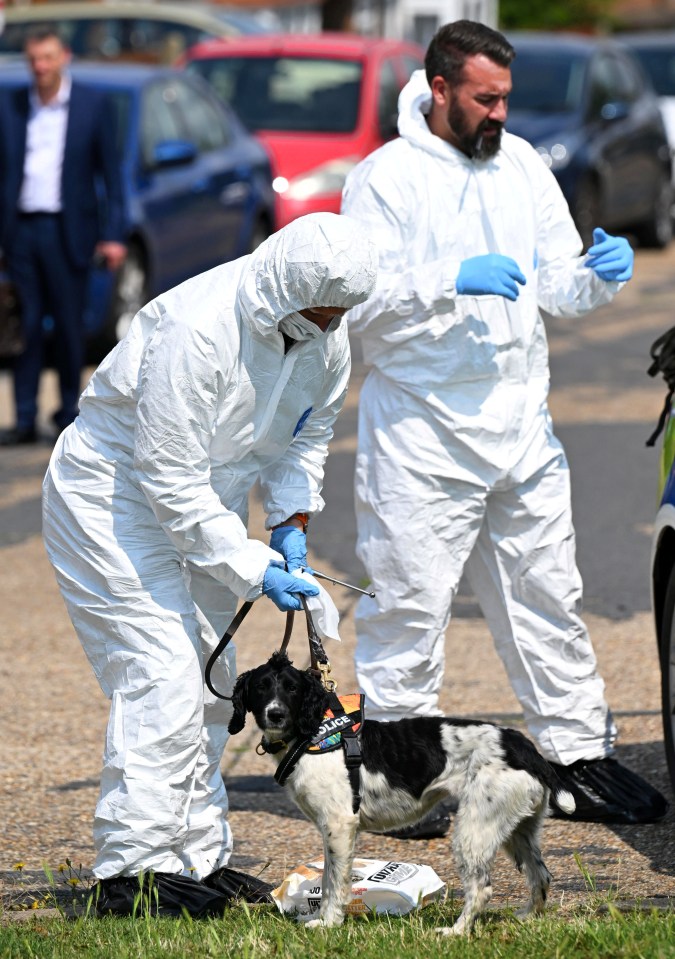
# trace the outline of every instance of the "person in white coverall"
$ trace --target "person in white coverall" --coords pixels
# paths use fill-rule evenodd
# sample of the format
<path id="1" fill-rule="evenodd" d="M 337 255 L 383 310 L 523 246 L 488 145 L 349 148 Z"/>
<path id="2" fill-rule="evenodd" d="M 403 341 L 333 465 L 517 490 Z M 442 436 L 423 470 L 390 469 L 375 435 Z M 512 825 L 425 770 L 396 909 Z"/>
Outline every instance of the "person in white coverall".
<path id="1" fill-rule="evenodd" d="M 588 633 L 580 617 L 582 586 L 576 565 L 568 465 L 547 408 L 549 374 L 546 335 L 540 310 L 571 318 L 610 302 L 632 271 L 633 253 L 627 241 L 596 230 L 594 244 L 586 255 L 556 179 L 527 142 L 504 131 L 514 51 L 502 34 L 469 20 L 442 26 L 428 47 L 424 71 L 415 72 L 399 97 L 399 136 L 355 166 L 345 183 L 342 210 L 363 225 L 378 247 L 380 257 L 376 293 L 347 314 L 351 333 L 360 338 L 369 372 L 361 392 L 355 487 L 359 553 L 376 596 L 361 598 L 357 611 L 356 670 L 371 719 L 436 714 L 444 667 L 444 643 L 453 601 L 465 566 L 530 730 L 548 759 L 557 763 L 577 801 L 576 818 L 617 822 L 649 821 L 664 815 L 667 805 L 661 795 L 610 757 L 616 734 Z M 438 835 L 447 830 L 448 816 L 441 810 L 404 836 Z"/>
<path id="2" fill-rule="evenodd" d="M 235 894 L 251 901 L 265 900 L 270 886 L 225 867 L 232 849 L 227 797 L 219 767 L 232 707 L 204 687 L 204 665 L 235 614 L 238 601 L 268 595 L 281 610 L 301 609 L 299 594 L 318 594 L 318 586 L 288 572 L 306 565 L 306 517 L 321 510 L 323 469 L 334 424 L 346 392 L 351 362 L 344 311 L 366 299 L 374 287 L 378 259 L 373 245 L 347 217 L 325 213 L 300 218 L 269 238 L 252 254 L 199 275 L 149 302 L 135 317 L 126 336 L 98 367 L 81 397 L 79 417 L 58 439 L 43 486 L 43 526 L 46 548 L 74 627 L 111 707 L 95 823 L 95 900 L 99 913 L 129 914 L 139 889 L 148 894 L 151 910 L 168 915 L 218 913 Z M 273 529 L 270 546 L 247 536 L 248 494 L 256 479 L 261 482 L 267 529 Z M 212 673 L 216 688 L 229 693 L 236 678 L 232 643 Z"/>

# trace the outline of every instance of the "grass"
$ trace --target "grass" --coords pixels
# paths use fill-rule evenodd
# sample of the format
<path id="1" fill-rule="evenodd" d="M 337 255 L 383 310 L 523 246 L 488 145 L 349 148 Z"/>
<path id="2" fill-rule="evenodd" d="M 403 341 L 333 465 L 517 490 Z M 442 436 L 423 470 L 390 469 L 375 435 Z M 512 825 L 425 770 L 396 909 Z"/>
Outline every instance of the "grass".
<path id="1" fill-rule="evenodd" d="M 95 918 L 87 908 L 91 880 L 82 878 L 82 871 L 68 862 L 56 873 L 46 870 L 47 888 L 31 893 L 18 868 L 16 880 L 0 911 L 0 959 L 99 959 L 160 959 L 165 957 L 211 959 L 417 959 L 593 959 L 675 959 L 675 910 L 644 909 L 637 905 L 624 911 L 609 894 L 597 895 L 591 875 L 580 866 L 587 882 L 588 897 L 583 907 L 563 911 L 552 906 L 546 915 L 520 922 L 509 909 L 493 909 L 482 916 L 470 937 L 441 937 L 435 928 L 452 924 L 462 905 L 452 899 L 402 917 L 382 916 L 350 917 L 340 929 L 310 931 L 270 906 L 230 908 L 220 919 Z M 39 910 L 51 906 L 50 915 Z"/>
<path id="2" fill-rule="evenodd" d="M 552 912 L 548 916 L 520 923 L 506 912 L 489 912 L 478 924 L 469 939 L 439 937 L 434 929 L 452 919 L 449 908 L 435 905 L 405 917 L 377 917 L 350 919 L 338 930 L 308 930 L 268 907 L 229 909 L 222 919 L 194 921 L 187 919 L 104 919 L 31 916 L 29 920 L 0 925 L 0 958 L 5 959 L 77 959 L 91 957 L 118 959 L 156 959 L 160 957 L 236 959 L 381 959 L 444 959 L 486 957 L 493 959 L 625 959 L 671 959 L 675 954 L 675 913 L 635 909 L 626 913 L 610 908 L 602 914 L 577 913 L 561 917 Z"/>

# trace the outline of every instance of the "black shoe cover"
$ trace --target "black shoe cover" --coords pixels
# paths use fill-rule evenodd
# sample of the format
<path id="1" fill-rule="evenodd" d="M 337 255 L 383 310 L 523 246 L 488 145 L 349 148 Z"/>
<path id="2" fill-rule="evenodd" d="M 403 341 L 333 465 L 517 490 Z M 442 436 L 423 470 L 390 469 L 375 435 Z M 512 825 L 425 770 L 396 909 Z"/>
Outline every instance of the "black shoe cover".
<path id="1" fill-rule="evenodd" d="M 240 900 L 253 904 L 274 902 L 271 895 L 273 886 L 257 878 L 226 867 L 222 867 L 206 877 L 203 881 L 206 886 L 216 891 L 231 900 Z"/>
<path id="2" fill-rule="evenodd" d="M 422 840 L 446 837 L 450 827 L 451 818 L 446 808 L 441 803 L 418 822 L 406 827 L 387 831 L 380 834 L 388 837 L 403 840 Z"/>
<path id="3" fill-rule="evenodd" d="M 572 794 L 576 803 L 575 813 L 568 814 L 559 809 L 551 798 L 552 815 L 556 818 L 612 824 L 634 824 L 654 822 L 662 818 L 668 810 L 668 803 L 663 795 L 638 775 L 611 758 L 593 760 L 580 760 L 568 766 L 552 763 L 563 784 Z"/>
<path id="4" fill-rule="evenodd" d="M 141 886 L 140 876 L 128 877 L 120 876 L 101 880 L 92 888 L 94 909 L 98 915 L 135 916 L 149 915 L 167 917 L 181 917 L 186 912 L 193 917 L 221 916 L 229 904 L 227 897 L 207 887 L 201 882 L 179 874 L 157 873 L 150 872 L 143 874 Z"/>

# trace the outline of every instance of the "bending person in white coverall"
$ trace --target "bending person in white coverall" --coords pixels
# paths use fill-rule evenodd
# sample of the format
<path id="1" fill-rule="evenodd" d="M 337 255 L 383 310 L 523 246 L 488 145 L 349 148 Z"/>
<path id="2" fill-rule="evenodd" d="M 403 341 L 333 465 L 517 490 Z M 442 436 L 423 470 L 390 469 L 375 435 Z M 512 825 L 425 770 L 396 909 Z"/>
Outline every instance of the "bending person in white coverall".
<path id="1" fill-rule="evenodd" d="M 557 763 L 577 801 L 577 818 L 613 822 L 647 821 L 661 817 L 668 806 L 661 795 L 610 757 L 616 734 L 589 637 L 580 616 L 582 584 L 576 567 L 568 466 L 548 413 L 549 365 L 541 308 L 556 316 L 578 316 L 610 300 L 632 273 L 633 253 L 627 241 L 596 230 L 595 243 L 586 256 L 557 181 L 528 143 L 503 131 L 511 82 L 512 48 L 502 35 L 478 23 L 461 21 L 441 27 L 429 46 L 423 71 L 415 73 L 400 95 L 399 137 L 368 156 L 348 175 L 342 210 L 360 222 L 377 244 L 381 258 L 375 294 L 347 314 L 351 332 L 361 338 L 365 362 L 371 367 L 361 392 L 355 488 L 359 553 L 377 598 L 361 598 L 357 612 L 356 669 L 371 718 L 383 719 L 436 713 L 444 666 L 444 641 L 453 602 L 465 565 L 528 725 L 547 758 Z M 438 810 L 434 818 L 406 832 L 415 836 L 443 834 L 450 820 Z"/>
<path id="2" fill-rule="evenodd" d="M 299 594 L 318 594 L 317 586 L 288 572 L 306 565 L 306 517 L 322 509 L 321 488 L 329 441 L 347 389 L 351 360 L 344 311 L 366 299 L 374 287 L 378 259 L 374 247 L 346 216 L 315 214 L 298 219 L 268 239 L 252 254 L 195 277 L 146 304 L 134 319 L 126 337 L 97 368 L 81 398 L 79 417 L 58 439 L 44 483 L 43 525 L 46 548 L 75 629 L 111 707 L 95 823 L 95 899 L 99 913 L 130 914 L 141 875 L 152 910 L 167 915 L 219 913 L 234 894 L 254 902 L 265 898 L 271 887 L 226 867 L 233 846 L 220 767 L 232 705 L 211 695 L 204 685 L 204 666 L 234 615 L 239 599 L 253 600 L 266 593 L 281 610 L 301 609 Z M 270 546 L 247 537 L 248 494 L 257 479 L 262 486 Z M 212 674 L 215 687 L 227 694 L 236 678 L 232 643 Z"/>

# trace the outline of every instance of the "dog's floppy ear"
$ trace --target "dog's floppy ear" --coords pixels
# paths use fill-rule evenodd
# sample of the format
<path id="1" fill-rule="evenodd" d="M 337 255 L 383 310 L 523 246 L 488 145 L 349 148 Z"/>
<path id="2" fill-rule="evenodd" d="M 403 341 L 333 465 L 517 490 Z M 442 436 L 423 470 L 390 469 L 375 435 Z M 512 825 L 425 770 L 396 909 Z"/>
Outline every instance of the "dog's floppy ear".
<path id="1" fill-rule="evenodd" d="M 231 735 L 237 734 L 244 728 L 246 720 L 246 715 L 248 711 L 248 700 L 247 700 L 249 680 L 252 671 L 243 672 L 237 679 L 232 694 L 231 700 L 233 707 L 233 714 L 228 725 L 228 730 Z"/>
<path id="2" fill-rule="evenodd" d="M 319 680 L 305 671 L 302 675 L 302 700 L 300 713 L 297 718 L 297 729 L 300 736 L 305 737 L 311 737 L 316 733 L 328 705 L 328 696 L 326 690 Z"/>

